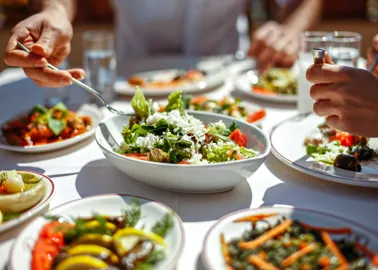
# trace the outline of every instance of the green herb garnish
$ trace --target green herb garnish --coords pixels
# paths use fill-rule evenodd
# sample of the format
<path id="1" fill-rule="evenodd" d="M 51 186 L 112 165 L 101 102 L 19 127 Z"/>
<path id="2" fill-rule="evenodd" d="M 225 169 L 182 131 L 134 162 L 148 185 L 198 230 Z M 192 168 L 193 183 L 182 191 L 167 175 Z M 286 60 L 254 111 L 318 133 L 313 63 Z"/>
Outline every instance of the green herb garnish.
<path id="1" fill-rule="evenodd" d="M 164 238 L 168 232 L 173 226 L 174 225 L 174 221 L 172 215 L 173 214 L 165 214 L 163 218 L 154 225 L 151 230 L 153 232 Z"/>
<path id="2" fill-rule="evenodd" d="M 137 223 L 139 220 L 141 216 L 141 210 L 139 201 L 137 199 L 133 198 L 131 202 L 130 209 L 125 211 L 125 215 L 126 221 L 125 220 L 126 227 L 134 227 Z"/>

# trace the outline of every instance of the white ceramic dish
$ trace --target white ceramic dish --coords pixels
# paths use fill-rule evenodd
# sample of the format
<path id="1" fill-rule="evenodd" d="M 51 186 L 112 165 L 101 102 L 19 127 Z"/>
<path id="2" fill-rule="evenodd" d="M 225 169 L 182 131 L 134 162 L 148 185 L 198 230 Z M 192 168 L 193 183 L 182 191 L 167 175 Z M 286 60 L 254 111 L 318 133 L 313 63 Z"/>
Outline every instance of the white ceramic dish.
<path id="1" fill-rule="evenodd" d="M 247 137 L 247 147 L 254 149 L 261 153 L 257 157 L 250 159 L 215 164 L 201 165 L 183 165 L 158 163 L 138 160 L 123 156 L 113 151 L 107 140 L 109 136 L 113 137 L 116 143 L 120 144 L 123 140 L 121 133 L 124 124 L 128 124 L 128 118 L 123 116 L 113 116 L 102 121 L 96 131 L 96 140 L 107 159 L 117 168 L 126 174 L 149 185 L 162 189 L 180 192 L 193 193 L 213 193 L 226 191 L 232 189 L 241 181 L 247 180 L 260 166 L 265 160 L 270 151 L 270 144 L 266 135 L 262 130 L 255 126 L 226 116 L 209 113 L 189 111 L 189 113 L 195 117 L 203 121 L 205 124 L 222 120 L 227 126 L 232 124 L 233 120 L 237 123 L 240 129 Z"/>
<path id="2" fill-rule="evenodd" d="M 65 148 L 82 141 L 94 135 L 96 128 L 98 124 L 102 118 L 102 114 L 99 108 L 94 105 L 83 104 L 78 110 L 77 113 L 84 116 L 90 116 L 92 120 L 92 129 L 82 134 L 69 139 L 64 140 L 57 142 L 42 145 L 32 146 L 16 146 L 10 145 L 6 143 L 4 138 L 1 137 L 1 130 L 0 133 L 0 149 L 17 152 L 28 153 L 34 153 L 47 152 L 60 149 Z M 6 122 L 13 119 L 13 118 L 3 121 L 0 126 Z"/>
<path id="3" fill-rule="evenodd" d="M 234 238 L 240 237 L 244 231 L 251 227 L 249 223 L 233 223 L 234 219 L 252 215 L 276 213 L 280 215 L 266 219 L 273 222 L 278 218 L 284 216 L 292 219 L 296 219 L 313 226 L 332 228 L 351 228 L 353 232 L 359 235 L 363 235 L 369 239 L 368 248 L 375 252 L 378 252 L 378 238 L 377 233 L 365 228 L 357 223 L 333 215 L 312 210 L 299 209 L 295 208 L 275 207 L 263 207 L 255 209 L 248 209 L 237 211 L 223 217 L 210 229 L 205 238 L 203 248 L 202 259 L 207 270 L 217 270 L 226 269 L 223 257 L 221 253 L 220 236 L 223 232 L 227 242 Z"/>
<path id="4" fill-rule="evenodd" d="M 48 208 L 49 204 L 54 192 L 54 184 L 51 179 L 44 175 L 38 173 L 26 171 L 24 172 L 28 173 L 33 174 L 37 176 L 38 177 L 42 177 L 42 180 L 45 186 L 45 193 L 41 200 L 34 206 L 20 215 L 19 217 L 0 224 L 0 233 L 19 225 L 35 216 L 44 210 Z M 21 199 L 23 195 L 21 192 L 19 195 Z M 19 172 L 23 172 L 25 171 L 21 171 Z"/>
<path id="5" fill-rule="evenodd" d="M 306 174 L 314 176 L 322 179 L 345 184 L 360 186 L 378 187 L 378 167 L 368 166 L 362 162 L 362 172 L 354 172 L 337 168 L 317 162 L 306 154 L 304 143 L 305 138 L 313 134 L 316 130 L 318 125 L 324 122 L 324 119 L 311 113 L 312 114 L 302 114 L 288 119 L 280 123 L 272 129 L 270 136 L 272 147 L 272 151 L 275 156 L 283 162 L 293 168 Z"/>
<path id="6" fill-rule="evenodd" d="M 271 95 L 267 95 L 252 91 L 252 82 L 256 81 L 257 78 L 256 71 L 252 70 L 249 70 L 249 71 L 242 73 L 236 78 L 235 83 L 236 88 L 244 94 L 253 98 L 257 98 L 258 99 L 272 102 L 287 103 L 296 103 L 298 99 L 297 95 L 285 95 L 281 94 Z"/>
<path id="7" fill-rule="evenodd" d="M 71 217 L 90 217 L 94 212 L 106 214 L 112 216 L 121 215 L 123 210 L 131 203 L 132 198 L 136 198 L 140 202 L 142 215 L 136 227 L 140 228 L 143 227 L 150 228 L 167 213 L 173 213 L 170 208 L 161 203 L 148 200 L 143 198 L 125 195 L 109 194 L 95 196 L 89 197 L 69 202 L 51 210 L 48 214 L 61 216 L 68 219 Z M 48 222 L 44 217 L 39 217 L 28 226 L 20 233 L 15 241 L 9 256 L 9 268 L 12 270 L 26 270 L 31 269 L 30 265 L 31 259 L 31 252 L 38 237 L 41 227 Z M 165 259 L 158 265 L 156 269 L 165 270 L 169 270 L 174 268 L 181 253 L 184 243 L 184 233 L 181 219 L 175 213 L 174 220 L 174 224 L 171 230 L 165 238 L 168 247 Z"/>
<path id="8" fill-rule="evenodd" d="M 182 91 L 182 93 L 200 93 L 219 86 L 223 84 L 226 77 L 226 73 L 224 70 L 220 70 L 220 71 L 209 74 L 205 76 L 203 80 L 197 82 L 180 85 L 174 87 L 149 88 L 140 88 L 146 96 L 165 96 L 169 94 L 178 90 Z M 115 89 L 117 93 L 127 95 L 133 95 L 135 92 L 135 88 L 126 81 L 119 81 L 115 83 Z M 168 70 L 157 70 L 137 73 L 135 76 L 139 76 L 145 78 L 149 78 L 156 75 L 169 71 L 176 72 L 184 71 L 185 70 L 172 69 Z"/>

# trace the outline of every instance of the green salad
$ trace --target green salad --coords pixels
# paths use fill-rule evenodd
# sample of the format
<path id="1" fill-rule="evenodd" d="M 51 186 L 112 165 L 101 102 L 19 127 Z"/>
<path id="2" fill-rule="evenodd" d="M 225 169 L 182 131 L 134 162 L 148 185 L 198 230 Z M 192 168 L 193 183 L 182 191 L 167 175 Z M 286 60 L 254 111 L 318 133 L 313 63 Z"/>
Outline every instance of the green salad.
<path id="1" fill-rule="evenodd" d="M 162 111 L 158 112 L 154 103 L 150 100 L 146 100 L 141 90 L 137 89 L 132 101 L 132 106 L 135 112 L 135 116 L 129 119 L 129 124 L 124 127 L 122 134 L 124 141 L 120 148 L 117 152 L 131 158 L 155 162 L 181 164 L 201 164 L 225 162 L 235 160 L 249 159 L 256 156 L 258 152 L 247 148 L 247 138 L 239 129 L 236 123 L 227 126 L 221 121 L 206 125 L 200 120 L 188 114 L 184 111 L 184 106 L 181 91 L 173 92 L 168 98 L 168 103 Z"/>

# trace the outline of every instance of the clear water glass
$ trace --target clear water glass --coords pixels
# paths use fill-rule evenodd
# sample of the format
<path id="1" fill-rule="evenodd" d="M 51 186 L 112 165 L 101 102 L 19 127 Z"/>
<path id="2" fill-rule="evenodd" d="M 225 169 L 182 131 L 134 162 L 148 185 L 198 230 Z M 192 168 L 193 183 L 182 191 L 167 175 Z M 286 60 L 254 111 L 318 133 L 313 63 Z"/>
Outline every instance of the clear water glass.
<path id="1" fill-rule="evenodd" d="M 69 86 L 65 87 L 51 88 L 44 88 L 44 99 L 45 105 L 49 107 L 53 107 L 55 105 L 60 102 L 67 104 L 69 101 L 71 87 Z M 68 69 L 69 68 L 69 64 L 67 60 L 64 60 L 58 67 L 59 69 L 64 70 Z"/>
<path id="2" fill-rule="evenodd" d="M 306 113 L 312 111 L 314 102 L 310 95 L 310 89 L 312 84 L 306 80 L 306 72 L 309 66 L 314 63 L 312 52 L 313 48 L 321 48 L 326 49 L 328 45 L 327 38 L 328 32 L 308 31 L 301 34 L 300 41 L 300 47 L 298 63 L 299 67 L 298 86 L 298 99 L 297 108 L 299 113 Z"/>
<path id="3" fill-rule="evenodd" d="M 107 102 L 112 102 L 114 99 L 114 85 L 116 77 L 116 61 L 113 34 L 105 31 L 87 31 L 89 32 L 84 32 L 82 37 L 84 50 L 84 67 L 86 74 L 86 83 L 96 90 L 99 91 Z M 100 106 L 102 103 L 94 96 L 88 93 L 90 103 L 94 103 Z"/>
<path id="4" fill-rule="evenodd" d="M 335 64 L 354 67 L 358 67 L 358 60 L 360 56 L 361 42 L 362 38 L 359 33 L 343 31 L 336 31 L 329 34 L 329 46 L 328 50 Z"/>

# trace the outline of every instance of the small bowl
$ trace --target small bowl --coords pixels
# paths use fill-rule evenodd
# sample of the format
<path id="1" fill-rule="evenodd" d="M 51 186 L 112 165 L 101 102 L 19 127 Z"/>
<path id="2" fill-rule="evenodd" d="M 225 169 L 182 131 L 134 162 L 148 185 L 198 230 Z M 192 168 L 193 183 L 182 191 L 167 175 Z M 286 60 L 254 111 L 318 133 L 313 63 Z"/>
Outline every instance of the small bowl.
<path id="1" fill-rule="evenodd" d="M 72 201 L 55 208 L 47 214 L 61 216 L 68 219 L 72 217 L 89 217 L 96 213 L 105 214 L 111 216 L 120 215 L 125 208 L 130 205 L 133 198 L 137 199 L 141 206 L 141 217 L 137 225 L 143 227 L 150 228 L 167 213 L 172 213 L 172 209 L 161 203 L 149 200 L 141 197 L 117 194 L 106 194 L 102 195 L 92 196 L 77 200 Z M 43 217 L 39 217 L 31 223 L 20 233 L 15 241 L 9 256 L 9 268 L 12 270 L 27 270 L 31 269 L 32 250 L 38 238 L 39 232 L 43 225 L 50 222 Z M 155 269 L 162 270 L 170 270 L 174 268 L 182 252 L 184 241 L 184 232 L 182 222 L 178 215 L 174 213 L 174 224 L 171 230 L 165 238 L 167 245 L 167 251 L 166 258 L 157 265 Z"/>
<path id="2" fill-rule="evenodd" d="M 120 145 L 123 140 L 121 133 L 124 125 L 128 123 L 129 118 L 124 116 L 113 116 L 102 121 L 96 131 L 95 137 L 97 142 L 107 159 L 117 168 L 126 174 L 138 180 L 155 187 L 161 189 L 179 192 L 200 194 L 203 193 L 216 193 L 230 190 L 242 181 L 246 181 L 261 165 L 266 159 L 270 151 L 270 143 L 266 133 L 254 125 L 222 115 L 204 112 L 192 111 L 188 111 L 189 114 L 201 120 L 205 124 L 216 122 L 221 120 L 228 126 L 236 122 L 240 130 L 247 136 L 247 147 L 258 151 L 260 153 L 256 157 L 249 159 L 219 163 L 198 165 L 188 165 L 170 164 L 136 160 L 119 154 L 114 151 L 109 143 L 109 137 L 113 137 L 114 141 Z"/>

